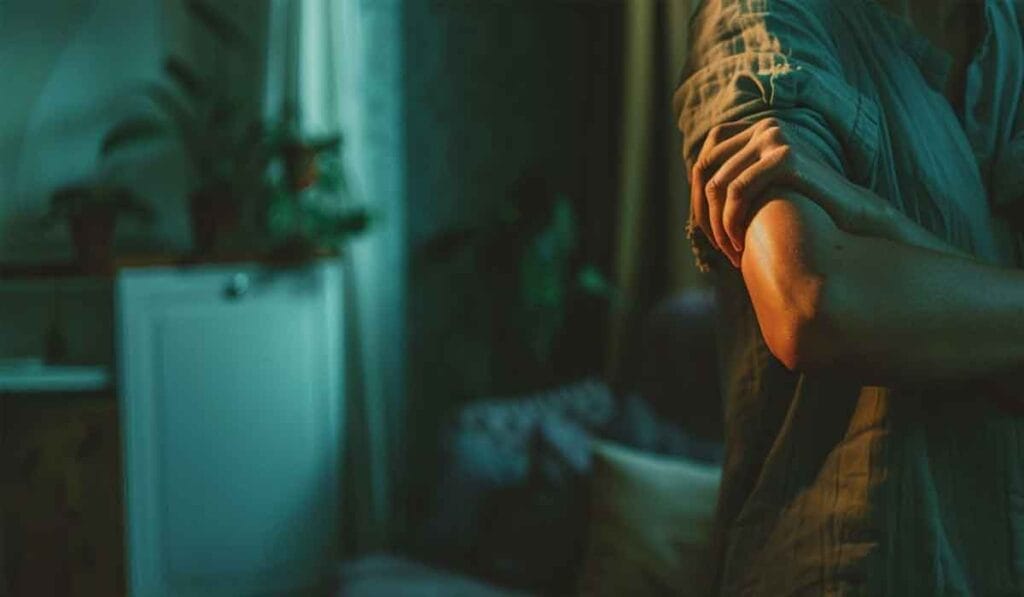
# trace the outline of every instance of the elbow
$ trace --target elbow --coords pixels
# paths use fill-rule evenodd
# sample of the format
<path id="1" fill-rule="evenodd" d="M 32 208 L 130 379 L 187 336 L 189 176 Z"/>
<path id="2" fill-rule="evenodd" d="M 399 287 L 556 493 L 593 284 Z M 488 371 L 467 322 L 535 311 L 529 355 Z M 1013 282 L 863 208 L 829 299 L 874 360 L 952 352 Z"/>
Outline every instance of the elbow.
<path id="1" fill-rule="evenodd" d="M 806 366 L 809 351 L 806 347 L 806 340 L 801 336 L 805 333 L 800 329 L 803 325 L 798 322 L 779 315 L 775 315 L 769 318 L 759 317 L 760 326 L 767 348 L 788 370 L 795 372 L 802 371 Z"/>
<path id="2" fill-rule="evenodd" d="M 819 310 L 811 314 L 793 311 L 773 316 L 767 325 L 762 324 L 762 330 L 767 348 L 789 371 L 805 373 L 823 370 L 829 367 L 835 360 L 835 355 L 831 353 L 834 345 L 828 342 L 824 330 L 825 315 Z"/>
<path id="3" fill-rule="evenodd" d="M 842 279 L 844 270 L 828 257 L 838 241 L 834 225 L 816 206 L 805 201 L 782 201 L 769 201 L 757 214 L 748 228 L 746 250 L 741 259 L 741 269 L 765 343 L 774 356 L 791 371 L 809 372 L 833 367 L 841 355 L 837 353 L 842 347 L 836 323 L 842 319 L 841 288 L 848 284 Z"/>
<path id="4" fill-rule="evenodd" d="M 836 323 L 839 318 L 839 307 L 835 289 L 838 283 L 835 277 L 810 274 L 805 271 L 795 272 L 790 268 L 777 274 L 770 285 L 771 291 L 760 296 L 752 296 L 759 326 L 768 349 L 787 369 L 796 372 L 812 372 L 824 370 L 834 367 L 840 356 L 838 352 L 842 346 L 840 328 Z"/>

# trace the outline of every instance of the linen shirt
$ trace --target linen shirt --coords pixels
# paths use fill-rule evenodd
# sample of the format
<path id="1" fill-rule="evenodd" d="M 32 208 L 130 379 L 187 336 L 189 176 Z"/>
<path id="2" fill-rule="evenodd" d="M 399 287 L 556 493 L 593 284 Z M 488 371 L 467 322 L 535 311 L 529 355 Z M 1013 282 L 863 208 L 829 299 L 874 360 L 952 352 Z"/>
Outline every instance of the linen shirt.
<path id="1" fill-rule="evenodd" d="M 790 373 L 767 349 L 741 277 L 690 223 L 697 261 L 713 271 L 720 301 L 718 327 L 726 422 L 726 453 L 715 533 L 716 589 L 724 595 L 1024 595 L 1024 420 L 998 410 L 977 384 L 959 383 L 926 390 L 904 387 L 863 387 L 825 375 Z M 952 61 L 912 27 L 871 0 L 707 0 L 693 17 L 688 71 L 674 98 L 687 168 L 691 168 L 712 126 L 773 116 L 786 122 L 834 168 L 856 184 L 869 188 L 936 235 L 988 262 L 1015 268 L 1021 263 L 1020 225 L 1024 191 L 1024 119 L 1020 99 L 1024 76 L 1021 5 L 1009 0 L 984 2 L 984 36 L 968 67 L 961 111 L 953 108 L 943 92 Z"/>

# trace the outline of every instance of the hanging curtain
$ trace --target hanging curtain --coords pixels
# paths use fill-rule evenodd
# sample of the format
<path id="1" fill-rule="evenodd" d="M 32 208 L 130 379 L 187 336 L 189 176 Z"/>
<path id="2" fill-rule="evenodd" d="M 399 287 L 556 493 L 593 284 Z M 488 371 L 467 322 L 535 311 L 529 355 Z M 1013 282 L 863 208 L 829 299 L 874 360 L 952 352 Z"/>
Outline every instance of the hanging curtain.
<path id="1" fill-rule="evenodd" d="M 293 109 L 298 130 L 304 137 L 342 133 L 346 178 L 355 201 L 369 208 L 375 217 L 368 233 L 344 246 L 345 286 L 344 318 L 345 324 L 345 377 L 346 444 L 344 448 L 342 535 L 346 553 L 356 553 L 389 547 L 393 541 L 403 514 L 396 507 L 397 484 L 402 477 L 404 390 L 404 235 L 401 85 L 400 2 L 393 0 L 272 0 L 267 62 L 266 117 L 276 119 Z"/>
<path id="2" fill-rule="evenodd" d="M 689 18 L 698 0 L 624 0 L 624 44 L 622 122 L 619 175 L 618 227 L 615 247 L 614 278 L 619 295 L 611 313 L 607 368 L 610 379 L 620 380 L 630 372 L 622 370 L 626 355 L 633 348 L 643 315 L 658 300 L 674 293 L 701 285 L 684 230 L 689 207 L 687 180 L 679 159 L 679 139 L 670 104 L 685 58 Z"/>

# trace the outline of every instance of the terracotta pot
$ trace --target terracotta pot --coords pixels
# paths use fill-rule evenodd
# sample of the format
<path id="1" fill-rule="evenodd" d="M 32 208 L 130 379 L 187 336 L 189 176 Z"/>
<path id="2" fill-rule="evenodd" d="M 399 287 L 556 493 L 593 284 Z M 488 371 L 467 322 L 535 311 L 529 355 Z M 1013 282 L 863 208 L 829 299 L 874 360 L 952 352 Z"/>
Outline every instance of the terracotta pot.
<path id="1" fill-rule="evenodd" d="M 116 214 L 111 211 L 103 210 L 98 210 L 76 215 L 69 218 L 69 224 L 79 267 L 84 273 L 102 273 L 110 270 L 113 258 L 113 243 L 116 225 Z"/>
<path id="2" fill-rule="evenodd" d="M 194 247 L 198 255 L 211 255 L 217 252 L 226 238 L 238 230 L 240 223 L 240 207 L 237 201 L 233 200 L 223 189 L 208 189 L 194 192 L 190 197 L 189 205 Z"/>

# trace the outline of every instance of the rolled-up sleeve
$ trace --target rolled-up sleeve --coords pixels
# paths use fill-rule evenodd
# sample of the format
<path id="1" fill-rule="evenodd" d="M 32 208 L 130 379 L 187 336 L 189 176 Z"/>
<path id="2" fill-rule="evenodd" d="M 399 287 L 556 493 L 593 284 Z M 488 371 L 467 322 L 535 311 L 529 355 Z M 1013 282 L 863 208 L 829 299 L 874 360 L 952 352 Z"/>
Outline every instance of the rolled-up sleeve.
<path id="1" fill-rule="evenodd" d="M 788 123 L 798 136 L 838 171 L 857 183 L 867 176 L 878 147 L 878 107 L 845 81 L 835 37 L 836 17 L 833 13 L 834 3 L 823 0 L 709 0 L 703 3 L 692 21 L 691 46 L 683 81 L 672 101 L 683 140 L 683 157 L 688 170 L 692 168 L 709 132 L 717 125 L 738 121 L 753 121 L 771 116 Z M 710 256 L 706 240 L 690 223 L 699 265 L 706 267 Z"/>

